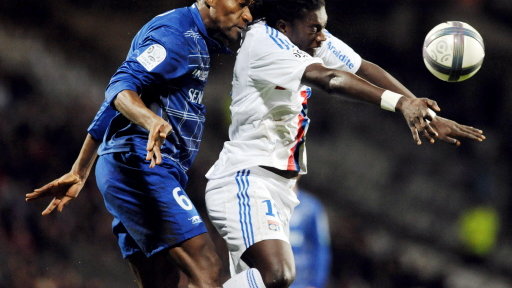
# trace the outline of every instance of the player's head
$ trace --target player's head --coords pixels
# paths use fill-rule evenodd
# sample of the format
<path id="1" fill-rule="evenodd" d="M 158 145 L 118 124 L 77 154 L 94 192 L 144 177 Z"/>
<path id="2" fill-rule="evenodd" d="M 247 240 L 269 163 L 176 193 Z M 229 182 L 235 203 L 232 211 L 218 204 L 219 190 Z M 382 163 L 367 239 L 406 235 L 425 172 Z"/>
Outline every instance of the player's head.
<path id="1" fill-rule="evenodd" d="M 325 9 L 325 0 L 257 0 L 254 11 L 255 18 L 264 18 L 267 24 L 283 33 L 296 45 L 302 50 L 312 55 L 315 49 L 319 47 L 324 40 L 325 42 L 325 36 L 322 31 L 327 22 L 327 15 Z"/>
<path id="2" fill-rule="evenodd" d="M 208 30 L 216 32 L 214 36 L 220 37 L 229 41 L 235 41 L 239 39 L 242 30 L 246 28 L 248 23 L 252 21 L 252 16 L 248 6 L 252 4 L 253 0 L 200 0 L 200 9 L 203 19 Z"/>

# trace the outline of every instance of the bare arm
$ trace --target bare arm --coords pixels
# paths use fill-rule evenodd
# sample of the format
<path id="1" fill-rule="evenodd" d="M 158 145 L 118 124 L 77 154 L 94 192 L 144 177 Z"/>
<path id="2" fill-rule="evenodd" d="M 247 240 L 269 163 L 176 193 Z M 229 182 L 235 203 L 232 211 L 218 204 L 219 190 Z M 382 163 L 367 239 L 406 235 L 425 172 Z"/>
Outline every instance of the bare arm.
<path id="1" fill-rule="evenodd" d="M 70 171 L 62 176 L 39 188 L 30 193 L 26 193 L 26 201 L 49 196 L 53 198 L 48 206 L 42 213 L 42 215 L 48 215 L 57 208 L 59 212 L 73 199 L 77 197 L 84 186 L 97 157 L 97 151 L 101 142 L 94 140 L 91 134 L 87 134 L 79 154 Z M 160 148 L 168 133 L 173 130 L 166 121 L 149 110 L 134 91 L 125 90 L 118 94 L 114 103 L 117 109 L 128 119 L 150 131 L 149 133 L 147 149 L 147 160 L 151 160 L 150 168 L 161 163 L 161 157 Z"/>
<path id="2" fill-rule="evenodd" d="M 356 74 L 360 77 L 376 85 L 392 91 L 403 95 L 407 97 L 416 98 L 416 96 L 409 90 L 399 81 L 389 73 L 385 70 L 379 66 L 369 61 L 363 60 L 361 65 L 359 69 Z"/>
<path id="3" fill-rule="evenodd" d="M 167 135 L 172 132 L 172 128 L 169 123 L 149 109 L 140 98 L 138 94 L 134 91 L 128 90 L 124 90 L 119 93 L 114 101 L 114 104 L 117 110 L 123 114 L 127 119 L 149 131 L 147 147 L 147 153 L 146 160 L 151 160 L 150 168 L 160 164 L 162 160 L 160 149 L 164 142 Z"/>
<path id="4" fill-rule="evenodd" d="M 312 64 L 306 68 L 301 81 L 306 84 L 318 87 L 329 93 L 347 96 L 359 100 L 378 105 L 381 103 L 381 97 L 386 90 L 373 84 L 358 76 L 348 72 L 337 70 L 327 68 L 320 64 Z M 422 132 L 424 136 L 432 142 L 433 138 L 438 133 L 424 120 L 429 117 L 428 108 L 438 111 L 440 110 L 435 101 L 429 99 L 423 98 L 401 97 L 396 105 L 396 109 L 402 113 L 411 131 L 414 140 L 418 145 L 422 143 L 418 134 Z"/>
<path id="5" fill-rule="evenodd" d="M 97 150 L 99 146 L 99 142 L 95 141 L 91 135 L 87 134 L 80 152 L 71 169 L 72 170 L 61 177 L 35 190 L 31 193 L 26 194 L 26 201 L 32 200 L 37 198 L 51 196 L 53 198 L 48 206 L 42 213 L 42 215 L 49 215 L 56 207 L 60 213 L 68 202 L 77 197 L 84 185 L 89 175 L 93 165 L 97 157 Z"/>
<path id="6" fill-rule="evenodd" d="M 481 142 L 486 139 L 482 130 L 469 126 L 460 124 L 454 121 L 439 116 L 434 118 L 431 124 L 438 133 L 437 138 L 445 142 L 459 146 L 461 143 L 457 138 L 461 137 L 470 139 Z M 416 98 L 416 96 L 394 77 L 382 68 L 374 63 L 364 60 L 363 59 L 361 66 L 356 74 L 361 77 L 374 84 L 384 88 L 411 98 Z"/>

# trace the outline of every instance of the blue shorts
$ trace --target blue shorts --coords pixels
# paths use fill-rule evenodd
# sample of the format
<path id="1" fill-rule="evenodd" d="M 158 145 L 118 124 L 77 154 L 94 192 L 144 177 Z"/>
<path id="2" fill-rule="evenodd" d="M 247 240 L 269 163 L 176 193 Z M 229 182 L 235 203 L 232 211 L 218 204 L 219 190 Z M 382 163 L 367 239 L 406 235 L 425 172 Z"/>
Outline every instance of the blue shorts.
<path id="1" fill-rule="evenodd" d="M 131 152 L 118 152 L 101 155 L 96 165 L 96 178 L 98 187 L 103 197 L 107 209 L 114 217 L 112 225 L 113 230 L 124 258 L 141 251 L 148 257 L 160 251 L 167 249 L 193 237 L 207 232 L 206 228 L 196 209 L 183 189 L 187 181 L 187 176 L 182 170 L 176 167 L 167 158 L 163 164 L 149 169 L 149 161 L 146 161 L 144 156 Z"/>

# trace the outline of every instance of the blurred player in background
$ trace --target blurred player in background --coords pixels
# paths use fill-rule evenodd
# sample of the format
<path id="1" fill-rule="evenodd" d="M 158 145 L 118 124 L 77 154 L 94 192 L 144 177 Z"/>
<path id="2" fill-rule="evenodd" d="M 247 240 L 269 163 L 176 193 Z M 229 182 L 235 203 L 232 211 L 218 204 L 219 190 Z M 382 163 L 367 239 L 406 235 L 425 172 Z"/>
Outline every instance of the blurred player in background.
<path id="1" fill-rule="evenodd" d="M 289 241 L 289 221 L 294 208 L 299 202 L 294 191 L 297 175 L 306 173 L 305 135 L 308 127 L 307 106 L 312 90 L 307 85 L 316 86 L 333 95 L 341 95 L 379 105 L 384 109 L 393 111 L 398 110 L 404 117 L 415 142 L 421 144 L 420 135 L 432 143 L 439 139 L 455 144 L 461 144 L 455 137 L 464 137 L 480 141 L 485 139 L 481 131 L 435 115 L 434 110 L 439 111 L 437 104 L 429 99 L 416 97 L 396 79 L 380 67 L 363 59 L 347 45 L 326 31 L 327 18 L 324 0 L 262 0 L 255 17 L 264 16 L 266 21 L 253 24 L 245 35 L 236 59 L 233 83 L 229 140 L 225 143 L 217 161 L 207 173 L 206 203 L 210 219 L 226 242 L 230 253 L 233 273 L 241 273 L 249 267 L 256 268 L 260 273 L 266 287 L 289 287 L 295 277 L 295 267 L 293 254 Z"/>
<path id="2" fill-rule="evenodd" d="M 47 195 L 54 198 L 42 214 L 47 215 L 55 209 L 59 211 L 79 194 L 98 155 L 96 170 L 96 179 L 107 209 L 114 217 L 112 226 L 123 256 L 127 259 L 136 277 L 139 287 L 177 287 L 180 270 L 187 275 L 191 287 L 219 287 L 222 282 L 220 271 L 221 264 L 205 226 L 201 218 L 184 190 L 188 180 L 186 173 L 197 154 L 201 140 L 205 118 L 205 107 L 201 103 L 210 68 L 210 53 L 228 53 L 227 43 L 239 39 L 240 33 L 252 19 L 248 6 L 252 0 L 201 0 L 191 6 L 173 10 L 157 16 L 147 23 L 134 37 L 127 57 L 112 78 L 106 90 L 106 99 L 90 126 L 81 151 L 70 172 L 33 192 L 26 195 L 27 201 Z"/>
<path id="3" fill-rule="evenodd" d="M 331 265 L 331 252 L 329 222 L 325 208 L 321 201 L 315 196 L 297 185 L 296 190 L 297 196 L 300 203 L 294 210 L 290 222 L 290 242 L 295 260 L 296 272 L 295 280 L 290 287 L 295 288 L 322 288 L 326 287 L 329 280 Z"/>

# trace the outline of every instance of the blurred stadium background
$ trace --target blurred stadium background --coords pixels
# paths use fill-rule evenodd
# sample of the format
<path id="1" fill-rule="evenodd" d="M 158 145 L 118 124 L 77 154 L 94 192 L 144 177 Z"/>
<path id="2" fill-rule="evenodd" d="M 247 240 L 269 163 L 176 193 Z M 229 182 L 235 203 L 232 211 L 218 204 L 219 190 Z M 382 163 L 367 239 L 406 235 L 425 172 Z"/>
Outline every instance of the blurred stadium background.
<path id="1" fill-rule="evenodd" d="M 394 74 L 419 97 L 436 99 L 443 109 L 441 115 L 483 129 L 488 139 L 483 144 L 465 141 L 459 149 L 444 143 L 416 147 L 400 116 L 362 104 L 346 102 L 316 92 L 310 102 L 311 126 L 308 138 L 309 174 L 302 179 L 302 186 L 317 195 L 327 205 L 331 224 L 333 263 L 329 287 L 344 288 L 483 288 L 512 288 L 512 229 L 508 224 L 512 217 L 512 126 L 509 115 L 512 108 L 512 0 L 369 0 L 349 1 L 329 0 L 327 4 L 330 31 L 348 43 L 365 58 L 380 65 Z M 78 153 L 88 125 L 102 101 L 104 88 L 127 52 L 131 39 L 140 27 L 153 16 L 173 8 L 189 5 L 192 1 L 86 0 L 1 0 L 0 5 L 0 273 L 0 287 L 21 288 L 60 288 L 135 287 L 130 271 L 120 255 L 110 228 L 110 217 L 106 212 L 92 176 L 78 199 L 72 202 L 63 213 L 41 218 L 40 213 L 48 202 L 42 201 L 28 205 L 24 202 L 24 194 L 68 171 Z M 430 75 L 422 62 L 421 51 L 424 35 L 437 24 L 449 20 L 468 22 L 481 33 L 487 46 L 483 68 L 470 80 L 460 83 L 445 83 Z M 229 92 L 233 58 L 222 56 L 214 59 L 214 70 L 204 100 L 208 108 L 207 128 L 201 152 L 190 174 L 192 180 L 187 191 L 198 206 L 203 207 L 204 174 L 216 158 L 227 136 Z"/>

